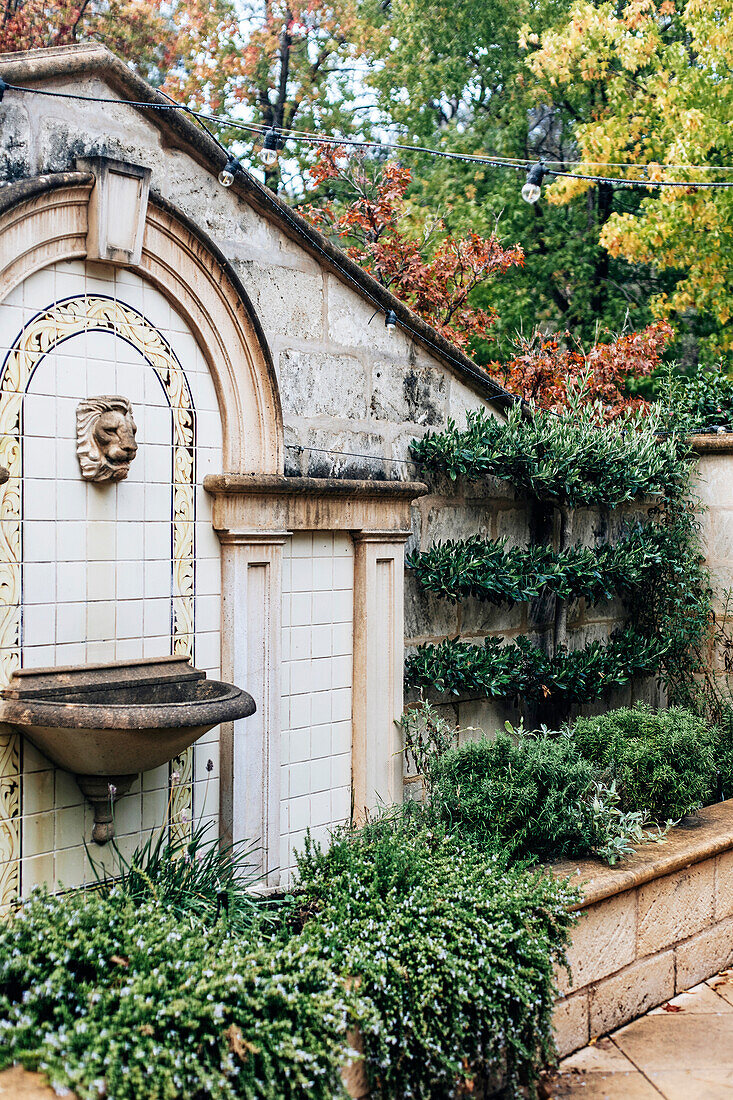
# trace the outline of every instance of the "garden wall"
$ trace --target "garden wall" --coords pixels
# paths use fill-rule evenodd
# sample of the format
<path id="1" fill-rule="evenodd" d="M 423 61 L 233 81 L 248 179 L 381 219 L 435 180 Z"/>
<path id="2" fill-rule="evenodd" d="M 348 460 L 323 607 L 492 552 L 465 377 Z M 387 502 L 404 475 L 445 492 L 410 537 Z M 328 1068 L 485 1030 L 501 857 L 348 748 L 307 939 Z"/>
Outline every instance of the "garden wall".
<path id="1" fill-rule="evenodd" d="M 511 484 L 492 477 L 483 482 L 450 481 L 440 475 L 429 478 L 431 492 L 413 504 L 413 533 L 405 550 L 427 550 L 434 542 L 480 535 L 490 539 L 507 538 L 509 546 L 546 543 L 559 547 L 559 514 L 552 508 L 517 494 Z M 526 633 L 535 644 L 551 644 L 554 620 L 554 596 L 517 604 L 496 606 L 469 597 L 454 604 L 420 588 L 408 568 L 405 579 L 405 623 L 406 647 L 439 642 L 444 638 L 460 636 L 462 640 L 479 644 L 487 636 L 500 636 L 509 640 Z M 443 705 L 451 709 L 450 720 L 464 729 L 477 728 L 489 734 L 509 721 L 515 725 L 522 715 L 529 726 L 535 721 L 534 712 L 501 699 L 489 700 L 462 696 Z M 569 648 L 576 649 L 596 640 L 602 641 L 625 620 L 624 608 L 619 599 L 590 605 L 583 598 L 571 601 L 568 614 Z M 621 508 L 578 508 L 574 519 L 573 540 L 591 546 L 614 540 L 626 520 L 645 513 L 643 505 Z M 638 680 L 611 694 L 603 705 L 623 706 L 639 698 L 658 704 L 660 696 L 653 682 Z M 576 708 L 583 713 L 596 713 L 602 705 L 595 703 Z"/>
<path id="2" fill-rule="evenodd" d="M 553 873 L 583 882 L 582 917 L 573 932 L 569 955 L 572 977 L 558 973 L 560 994 L 555 1013 L 556 1039 L 561 1057 L 588 1044 L 588 1040 L 608 1033 L 733 964 L 733 800 L 706 808 L 671 831 L 662 845 L 648 844 L 617 868 L 608 868 L 593 860 L 553 865 Z"/>

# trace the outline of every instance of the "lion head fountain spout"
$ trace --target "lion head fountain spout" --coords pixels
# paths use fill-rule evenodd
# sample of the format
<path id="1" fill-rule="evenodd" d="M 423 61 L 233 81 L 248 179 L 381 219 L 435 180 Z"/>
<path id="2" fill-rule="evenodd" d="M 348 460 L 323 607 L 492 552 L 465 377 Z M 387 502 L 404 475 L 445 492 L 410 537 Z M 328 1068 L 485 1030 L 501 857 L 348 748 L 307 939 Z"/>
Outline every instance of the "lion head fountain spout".
<path id="1" fill-rule="evenodd" d="M 102 395 L 84 400 L 77 406 L 77 453 L 83 478 L 95 482 L 124 480 L 128 475 L 130 466 L 137 453 L 136 433 L 137 429 L 129 400 L 119 395 Z"/>

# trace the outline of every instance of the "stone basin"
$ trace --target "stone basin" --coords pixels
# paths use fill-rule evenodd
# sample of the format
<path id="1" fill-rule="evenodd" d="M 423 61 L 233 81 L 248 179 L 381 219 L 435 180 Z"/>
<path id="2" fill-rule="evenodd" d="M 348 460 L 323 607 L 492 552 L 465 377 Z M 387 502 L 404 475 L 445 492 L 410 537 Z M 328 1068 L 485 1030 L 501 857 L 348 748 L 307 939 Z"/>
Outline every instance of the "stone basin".
<path id="1" fill-rule="evenodd" d="M 95 810 L 94 840 L 102 844 L 113 835 L 112 802 L 127 791 L 138 773 L 157 767 L 178 756 L 213 726 L 252 715 L 256 709 L 253 698 L 239 687 L 207 678 L 205 673 L 192 667 L 186 657 L 171 657 L 66 667 L 17 669 L 8 687 L 0 693 L 0 721 L 16 728 L 56 765 L 72 773 Z"/>

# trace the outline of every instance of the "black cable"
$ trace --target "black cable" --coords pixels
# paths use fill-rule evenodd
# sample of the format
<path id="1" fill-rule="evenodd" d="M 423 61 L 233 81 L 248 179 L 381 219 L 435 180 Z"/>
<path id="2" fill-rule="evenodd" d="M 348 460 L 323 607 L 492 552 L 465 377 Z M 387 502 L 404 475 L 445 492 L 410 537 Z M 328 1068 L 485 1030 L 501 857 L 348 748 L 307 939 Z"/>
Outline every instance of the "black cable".
<path id="1" fill-rule="evenodd" d="M 292 139 L 311 145 L 332 145 L 422 153 L 432 156 L 465 162 L 519 170 L 526 170 L 530 162 L 526 160 L 510 160 L 444 151 L 416 145 L 406 145 L 381 141 L 371 141 L 315 135 L 301 136 L 297 132 L 280 129 L 282 135 L 292 134 Z M 15 85 L 5 82 L 6 90 L 102 104 L 126 105 L 139 108 L 166 111 L 182 111 L 195 118 L 203 125 L 204 121 L 240 129 L 260 135 L 265 128 L 232 119 L 214 116 L 204 112 L 198 112 L 182 104 L 171 103 L 163 104 L 145 101 L 117 100 Z M 548 169 L 547 175 L 590 182 L 611 184 L 624 188 L 644 188 L 648 190 L 663 187 L 698 189 L 733 189 L 733 182 L 701 181 L 630 180 L 621 178 L 570 172 L 557 169 Z M 644 168 L 649 166 L 629 164 L 629 168 Z M 714 166 L 720 170 L 726 166 Z"/>

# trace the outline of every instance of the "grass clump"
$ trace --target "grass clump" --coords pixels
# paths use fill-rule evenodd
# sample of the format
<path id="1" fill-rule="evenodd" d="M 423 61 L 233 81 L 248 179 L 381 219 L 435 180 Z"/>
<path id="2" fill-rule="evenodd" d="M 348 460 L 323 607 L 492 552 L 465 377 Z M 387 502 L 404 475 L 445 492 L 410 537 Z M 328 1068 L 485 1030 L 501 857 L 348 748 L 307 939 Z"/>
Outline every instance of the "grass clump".
<path id="1" fill-rule="evenodd" d="M 579 718 L 569 732 L 582 757 L 603 769 L 616 784 L 620 808 L 627 811 L 643 809 L 653 819 L 659 822 L 679 818 L 696 810 L 713 797 L 716 785 L 715 734 L 702 719 L 689 710 L 678 707 L 657 711 L 645 704 L 640 703 L 631 708 L 620 708 L 592 718 Z"/>
<path id="2" fill-rule="evenodd" d="M 561 963 L 572 919 L 567 907 L 577 899 L 575 891 L 548 875 L 509 867 L 506 855 L 481 852 L 440 828 L 425 827 L 419 807 L 377 821 L 358 832 L 341 832 L 326 852 L 310 845 L 301 859 L 298 912 L 317 915 L 306 923 L 302 935 L 359 991 L 366 1071 L 375 1097 L 420 1100 L 469 1093 L 506 1069 L 509 1095 L 519 1095 L 520 1083 L 532 1083 L 552 1049 L 551 1017 L 554 1000 L 554 964 Z"/>

